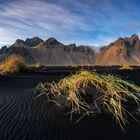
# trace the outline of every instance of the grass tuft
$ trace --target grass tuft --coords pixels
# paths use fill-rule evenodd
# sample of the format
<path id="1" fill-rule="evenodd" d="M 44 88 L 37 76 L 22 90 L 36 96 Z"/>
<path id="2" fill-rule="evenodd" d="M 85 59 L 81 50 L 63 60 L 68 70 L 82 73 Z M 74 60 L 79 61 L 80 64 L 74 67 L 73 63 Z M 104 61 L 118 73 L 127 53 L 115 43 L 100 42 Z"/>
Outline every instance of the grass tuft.
<path id="1" fill-rule="evenodd" d="M 125 103 L 129 102 L 129 99 L 133 100 L 137 105 L 139 109 L 139 96 L 140 88 L 136 85 L 132 83 L 115 76 L 108 74 L 100 74 L 96 72 L 91 72 L 84 70 L 60 80 L 58 83 L 53 82 L 51 83 L 46 83 L 44 84 L 40 83 L 37 88 L 41 94 L 39 95 L 45 94 L 48 98 L 48 99 L 52 101 L 57 102 L 57 104 L 68 107 L 70 110 L 69 114 L 71 114 L 71 119 L 74 112 L 76 112 L 82 115 L 83 116 L 87 115 L 96 114 L 97 112 L 101 112 L 102 108 L 113 114 L 117 121 L 121 127 L 122 129 L 127 122 L 127 114 L 131 115 L 129 111 L 125 108 Z M 63 103 L 59 101 L 61 100 L 55 100 L 58 98 L 62 98 L 66 100 L 67 101 Z M 87 97 L 89 97 L 88 99 L 87 101 Z"/>
<path id="2" fill-rule="evenodd" d="M 24 59 L 20 56 L 14 54 L 14 55 L 9 56 L 7 59 L 5 59 L 0 68 L 0 74 L 4 75 L 7 74 L 11 74 L 19 72 L 20 70 L 25 71 L 28 69 L 26 64 L 25 63 Z"/>
<path id="3" fill-rule="evenodd" d="M 35 63 L 35 68 L 42 68 L 44 66 L 42 64 L 38 63 L 36 65 Z"/>
<path id="4" fill-rule="evenodd" d="M 122 70 L 133 70 L 133 67 L 129 66 L 131 65 L 126 64 L 124 65 L 119 69 Z"/>

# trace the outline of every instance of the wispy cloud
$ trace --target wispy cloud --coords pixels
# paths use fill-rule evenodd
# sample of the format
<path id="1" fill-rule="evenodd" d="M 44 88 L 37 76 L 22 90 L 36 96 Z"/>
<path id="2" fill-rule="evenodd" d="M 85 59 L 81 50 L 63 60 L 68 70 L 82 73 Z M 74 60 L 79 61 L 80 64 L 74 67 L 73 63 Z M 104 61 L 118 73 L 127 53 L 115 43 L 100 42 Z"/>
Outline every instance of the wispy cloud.
<path id="1" fill-rule="evenodd" d="M 138 17 L 140 3 L 137 3 L 137 1 L 123 0 L 125 1 L 117 0 L 118 1 L 110 0 L 87 0 L 86 2 L 83 0 L 39 0 L 14 0 L 6 2 L 0 4 L 0 44 L 7 42 L 13 43 L 18 37 L 24 39 L 28 37 L 38 36 L 44 39 L 47 39 L 47 37 L 53 36 L 65 43 L 75 42 L 79 44 L 89 44 L 102 45 L 108 43 L 119 36 L 129 35 L 134 32 L 140 34 L 140 29 L 136 29 L 139 27 L 140 21 Z"/>
<path id="2" fill-rule="evenodd" d="M 10 34 L 6 34 L 8 33 L 3 31 L 0 36 L 4 35 L 3 34 L 7 36 L 6 37 L 12 34 L 13 37 L 10 38 L 15 38 L 15 34 L 23 37 L 30 35 L 38 35 L 45 38 L 48 35 L 55 35 L 59 34 L 60 35 L 64 34 L 65 30 L 67 35 L 68 31 L 81 30 L 89 31 L 91 29 L 83 18 L 71 12 L 63 7 L 58 6 L 54 4 L 49 3 L 42 1 L 34 0 L 29 1 L 27 0 L 23 0 L 21 1 L 16 1 L 9 3 L 2 7 L 0 11 L 0 26 L 4 28 L 10 32 Z"/>

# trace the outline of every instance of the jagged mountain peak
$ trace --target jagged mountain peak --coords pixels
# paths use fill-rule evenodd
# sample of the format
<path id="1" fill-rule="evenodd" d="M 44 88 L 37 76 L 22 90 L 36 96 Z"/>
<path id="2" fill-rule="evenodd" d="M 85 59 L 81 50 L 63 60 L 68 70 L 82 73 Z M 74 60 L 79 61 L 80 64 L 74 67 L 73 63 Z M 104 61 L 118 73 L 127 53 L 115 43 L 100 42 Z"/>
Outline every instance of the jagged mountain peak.
<path id="1" fill-rule="evenodd" d="M 126 40 L 123 38 L 121 37 L 119 38 L 114 42 L 110 44 L 113 46 L 115 45 L 116 46 L 125 46 L 126 44 Z"/>
<path id="2" fill-rule="evenodd" d="M 121 46 L 130 47 L 136 47 L 134 46 L 140 43 L 140 42 L 139 38 L 137 34 L 134 34 L 130 37 L 123 37 L 125 38 L 121 37 L 119 38 L 115 41 L 109 44 L 108 46 L 116 46 L 123 47 Z"/>
<path id="3" fill-rule="evenodd" d="M 20 39 L 17 39 L 15 43 L 15 44 L 24 43 L 25 43 L 24 40 Z"/>
<path id="4" fill-rule="evenodd" d="M 61 43 L 54 38 L 55 37 L 51 37 L 49 38 L 44 42 L 47 42 L 49 46 L 50 45 L 59 45 L 63 43 Z"/>
<path id="5" fill-rule="evenodd" d="M 131 39 L 133 39 L 139 41 L 139 36 L 137 34 L 133 34 L 131 37 Z"/>
<path id="6" fill-rule="evenodd" d="M 35 47 L 37 48 L 41 48 L 54 47 L 64 47 L 65 45 L 56 40 L 56 39 L 52 37 L 50 38 L 49 38 L 45 41 L 40 43 L 40 44 Z"/>
<path id="7" fill-rule="evenodd" d="M 38 37 L 33 37 L 31 38 L 27 38 L 25 41 L 25 42 L 29 40 L 35 40 L 44 41 Z"/>
<path id="8" fill-rule="evenodd" d="M 138 35 L 134 34 L 133 34 L 130 39 L 130 41 L 129 41 L 132 46 L 134 46 L 138 44 L 139 42 L 140 44 L 140 41 Z"/>
<path id="9" fill-rule="evenodd" d="M 131 37 L 119 38 L 118 39 L 107 46 L 103 48 L 98 58 L 97 59 L 96 63 L 103 65 L 101 64 L 109 65 L 107 64 L 112 65 L 119 65 L 127 63 L 134 64 L 140 63 L 140 59 L 139 55 L 140 51 L 140 41 L 138 35 L 134 34 Z"/>
<path id="10" fill-rule="evenodd" d="M 22 39 L 17 39 L 15 43 L 12 45 L 10 46 L 13 47 L 27 47 L 25 43 Z"/>
<path id="11" fill-rule="evenodd" d="M 44 41 L 38 37 L 34 37 L 32 38 L 27 38 L 25 41 L 26 45 L 31 46 L 29 47 L 33 47 L 41 43 L 42 42 Z"/>

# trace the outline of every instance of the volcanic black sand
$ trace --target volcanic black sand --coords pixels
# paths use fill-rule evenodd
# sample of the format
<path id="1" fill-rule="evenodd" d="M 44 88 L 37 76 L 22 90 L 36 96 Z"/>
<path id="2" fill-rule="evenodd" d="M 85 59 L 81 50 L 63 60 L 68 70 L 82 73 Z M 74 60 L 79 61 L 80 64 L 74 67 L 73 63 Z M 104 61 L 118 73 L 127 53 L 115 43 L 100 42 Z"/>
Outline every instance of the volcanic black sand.
<path id="1" fill-rule="evenodd" d="M 0 140 L 105 140 L 105 139 L 109 140 L 134 139 L 140 139 L 140 124 L 131 118 L 129 120 L 129 124 L 124 127 L 125 131 L 123 133 L 120 127 L 111 116 L 103 114 L 93 117 L 87 117 L 83 118 L 80 122 L 76 123 L 77 117 L 75 116 L 71 122 L 69 116 L 64 115 L 66 112 L 60 108 L 48 103 L 46 98 L 44 95 L 40 97 L 35 99 L 36 95 L 35 93 L 35 88 L 39 82 L 48 82 L 57 81 L 61 78 L 66 76 L 70 74 L 69 72 L 65 73 L 59 70 L 53 70 L 53 72 L 49 71 L 49 72 L 45 74 L 37 73 L 29 72 L 31 73 L 19 73 L 18 75 L 6 76 L 0 76 Z M 105 71 L 107 72 L 112 73 L 131 80 L 138 85 L 140 85 L 140 69 L 131 71 L 121 70 L 117 70 Z"/>

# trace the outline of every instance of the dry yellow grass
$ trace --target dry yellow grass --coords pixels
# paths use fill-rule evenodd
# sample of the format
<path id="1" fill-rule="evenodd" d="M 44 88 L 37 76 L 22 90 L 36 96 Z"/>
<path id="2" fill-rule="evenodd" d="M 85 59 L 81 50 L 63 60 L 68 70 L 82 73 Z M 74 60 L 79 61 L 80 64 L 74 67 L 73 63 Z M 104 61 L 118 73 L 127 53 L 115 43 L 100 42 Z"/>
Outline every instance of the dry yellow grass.
<path id="1" fill-rule="evenodd" d="M 139 87 L 132 83 L 121 79 L 115 76 L 109 74 L 107 75 L 103 74 L 99 74 L 95 72 L 91 72 L 84 70 L 85 71 L 78 72 L 78 73 L 65 78 L 61 80 L 57 83 L 53 82 L 54 83 L 46 83 L 44 84 L 40 83 L 37 88 L 39 90 L 40 94 L 39 96 L 43 94 L 44 94 L 48 97 L 49 101 L 52 101 L 60 105 L 62 104 L 58 101 L 60 100 L 55 100 L 57 96 L 57 98 L 62 97 L 66 99 L 66 103 L 65 105 L 70 108 L 71 120 L 72 118 L 72 114 L 75 112 L 79 112 L 77 113 L 82 114 L 82 117 L 86 115 L 95 114 L 98 109 L 100 112 L 101 110 L 100 105 L 99 107 L 96 100 L 100 100 L 102 106 L 114 115 L 117 121 L 120 125 L 123 130 L 123 125 L 125 125 L 127 121 L 127 115 L 130 114 L 125 108 L 123 103 L 128 101 L 127 99 L 129 98 L 133 100 L 137 103 L 138 109 L 139 107 L 139 95 L 135 93 L 140 92 L 140 87 Z M 102 93 L 102 95 L 98 98 L 90 103 L 85 100 L 85 96 L 88 94 L 87 90 L 89 86 L 98 93 Z M 94 97 L 94 93 L 92 93 L 93 98 Z"/>
<path id="2" fill-rule="evenodd" d="M 27 70 L 27 65 L 25 63 L 24 59 L 21 57 L 17 55 L 12 55 L 10 56 L 6 59 L 5 59 L 0 68 L 0 74 L 5 75 L 6 74 L 10 74 L 19 72 L 21 70 Z"/>
<path id="3" fill-rule="evenodd" d="M 38 62 L 35 66 L 35 68 L 39 68 L 43 67 L 43 65 L 39 63 Z"/>
<path id="4" fill-rule="evenodd" d="M 126 64 L 124 65 L 119 69 L 122 70 L 133 70 L 133 69 L 130 65 Z"/>

